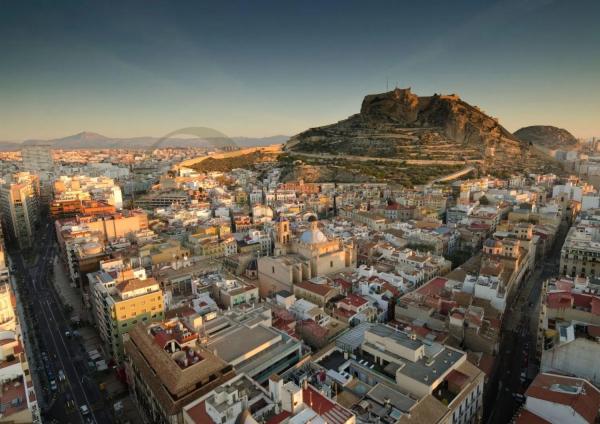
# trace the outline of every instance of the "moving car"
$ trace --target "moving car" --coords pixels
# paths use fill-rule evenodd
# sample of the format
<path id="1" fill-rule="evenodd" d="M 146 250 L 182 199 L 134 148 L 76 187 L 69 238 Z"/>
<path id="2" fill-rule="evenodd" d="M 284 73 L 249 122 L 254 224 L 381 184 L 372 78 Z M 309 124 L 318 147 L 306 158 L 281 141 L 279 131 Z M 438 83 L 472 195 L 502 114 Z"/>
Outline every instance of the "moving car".
<path id="1" fill-rule="evenodd" d="M 70 393 L 66 393 L 65 396 L 65 403 L 67 408 L 72 408 L 75 406 L 74 402 Z"/>

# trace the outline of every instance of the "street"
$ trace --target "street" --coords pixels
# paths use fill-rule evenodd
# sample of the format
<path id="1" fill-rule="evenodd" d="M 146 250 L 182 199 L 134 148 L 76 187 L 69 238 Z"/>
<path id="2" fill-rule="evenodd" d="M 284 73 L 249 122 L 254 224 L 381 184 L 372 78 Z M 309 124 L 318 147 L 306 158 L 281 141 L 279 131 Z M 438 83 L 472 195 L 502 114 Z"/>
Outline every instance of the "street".
<path id="1" fill-rule="evenodd" d="M 14 250 L 10 251 L 15 275 L 20 281 L 19 289 L 24 306 L 25 318 L 30 339 L 34 337 L 33 346 L 34 358 L 30 358 L 33 372 L 37 373 L 43 387 L 36 387 L 39 397 L 44 399 L 42 417 L 45 422 L 70 423 L 112 423 L 113 419 L 94 378 L 92 372 L 88 369 L 85 350 L 76 337 L 67 337 L 66 332 L 72 331 L 70 319 L 67 315 L 51 282 L 49 275 L 55 251 L 53 225 L 49 223 L 45 228 L 40 229 L 40 236 L 32 255 L 35 259 L 35 263 L 29 266 L 20 251 Z"/>
<path id="2" fill-rule="evenodd" d="M 503 319 L 501 344 L 498 356 L 499 363 L 488 383 L 489 387 L 484 401 L 485 421 L 489 424 L 503 424 L 509 422 L 523 401 L 522 396 L 530 382 L 540 369 L 536 359 L 536 348 L 537 332 L 542 284 L 546 279 L 558 275 L 560 252 L 568 230 L 568 225 L 562 221 L 549 255 L 541 260 L 530 277 L 518 288 L 513 300 Z"/>

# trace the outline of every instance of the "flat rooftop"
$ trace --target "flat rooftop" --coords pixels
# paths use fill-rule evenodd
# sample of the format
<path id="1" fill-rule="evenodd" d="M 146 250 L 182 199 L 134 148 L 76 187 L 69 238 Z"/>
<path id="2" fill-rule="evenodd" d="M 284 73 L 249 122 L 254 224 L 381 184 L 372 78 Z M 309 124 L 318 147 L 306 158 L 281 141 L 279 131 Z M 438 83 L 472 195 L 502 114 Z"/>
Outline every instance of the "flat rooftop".
<path id="1" fill-rule="evenodd" d="M 445 346 L 435 342 L 414 340 L 410 339 L 407 335 L 390 327 L 383 325 L 375 325 L 370 331 L 382 337 L 390 338 L 407 347 L 414 350 L 424 345 L 425 354 L 422 358 L 414 362 L 386 350 L 386 354 L 396 359 L 390 366 L 389 371 L 394 373 L 398 372 L 412 379 L 429 385 L 450 369 L 462 358 L 467 355 L 465 353 Z M 377 350 L 375 345 L 367 343 L 365 344 Z"/>
<path id="2" fill-rule="evenodd" d="M 377 383 L 366 395 L 381 405 L 385 405 L 388 400 L 396 408 L 403 412 L 408 412 L 417 402 L 417 401 L 394 389 L 388 385 L 383 383 Z"/>
<path id="3" fill-rule="evenodd" d="M 348 361 L 344 356 L 343 352 L 335 349 L 332 353 L 327 356 L 322 358 L 318 361 L 320 365 L 329 370 L 330 369 L 335 371 L 339 371 L 340 367 Z"/>
<path id="4" fill-rule="evenodd" d="M 2 418 L 10 420 L 10 416 L 28 408 L 27 401 L 26 387 L 22 376 L 4 383 L 0 385 L 0 389 L 2 394 L 2 401 L 0 407 L 0 414 Z"/>
<path id="5" fill-rule="evenodd" d="M 384 338 L 389 338 L 393 340 L 397 343 L 402 345 L 412 350 L 416 350 L 424 344 L 420 341 L 415 339 L 411 339 L 408 335 L 391 327 L 384 325 L 375 325 L 368 330 L 369 331 L 377 335 Z"/>
<path id="6" fill-rule="evenodd" d="M 401 368 L 400 373 L 423 383 L 430 383 L 434 381 L 454 366 L 466 353 L 446 347 L 442 347 L 433 358 L 427 356 L 415 362 L 405 361 L 405 366 Z"/>
<path id="7" fill-rule="evenodd" d="M 243 362 L 245 356 L 256 350 L 260 351 L 280 341 L 283 337 L 278 332 L 262 326 L 257 326 L 253 328 L 243 326 L 239 326 L 231 330 L 211 341 L 207 344 L 207 348 L 213 352 L 222 359 L 233 365 Z"/>
<path id="8" fill-rule="evenodd" d="M 374 324 L 366 322 L 363 322 L 343 333 L 336 341 L 337 346 L 343 349 L 347 349 L 354 350 L 358 348 L 363 343 L 364 339 L 365 332 L 372 328 Z"/>

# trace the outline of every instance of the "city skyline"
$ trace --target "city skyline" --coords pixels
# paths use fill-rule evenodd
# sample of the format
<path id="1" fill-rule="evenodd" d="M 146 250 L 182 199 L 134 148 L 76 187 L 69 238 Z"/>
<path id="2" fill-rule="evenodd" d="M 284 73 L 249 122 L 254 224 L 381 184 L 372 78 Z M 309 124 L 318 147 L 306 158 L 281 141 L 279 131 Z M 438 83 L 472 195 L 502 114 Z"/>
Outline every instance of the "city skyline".
<path id="1" fill-rule="evenodd" d="M 242 423 L 301 424 L 600 423 L 600 83 L 600 34 L 597 30 L 600 1 L 474 0 L 279 2 L 272 0 L 217 2 L 122 0 L 8 1 L 0 4 L 0 421 L 15 423 L 107 424 L 132 423 L 226 424 Z"/>
<path id="2" fill-rule="evenodd" d="M 110 137 L 160 136 L 177 128 L 199 125 L 215 128 L 231 136 L 264 137 L 278 134 L 293 135 L 306 129 L 341 120 L 358 111 L 363 96 L 409 85 L 417 94 L 455 93 L 498 119 L 510 132 L 527 125 L 556 125 L 584 138 L 600 135 L 598 123 L 600 84 L 596 83 L 600 62 L 597 52 L 600 36 L 594 29 L 594 18 L 600 11 L 600 5 L 590 1 L 580 2 L 577 8 L 563 2 L 534 0 L 522 2 L 513 1 L 410 4 L 380 3 L 374 7 L 352 2 L 332 3 L 315 7 L 261 2 L 250 5 L 232 3 L 221 6 L 155 3 L 88 3 L 73 5 L 3 3 L 0 15 L 0 90 L 3 94 L 0 109 L 4 121 L 0 131 L 0 140 L 54 139 L 89 130 Z"/>

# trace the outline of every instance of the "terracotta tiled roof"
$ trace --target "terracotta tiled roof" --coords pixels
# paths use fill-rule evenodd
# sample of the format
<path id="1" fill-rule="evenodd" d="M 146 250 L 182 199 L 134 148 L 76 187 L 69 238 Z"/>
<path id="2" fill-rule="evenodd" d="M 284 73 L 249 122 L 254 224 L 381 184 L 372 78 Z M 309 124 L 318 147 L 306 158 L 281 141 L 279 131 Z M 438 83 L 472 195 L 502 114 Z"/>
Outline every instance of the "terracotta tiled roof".
<path id="1" fill-rule="evenodd" d="M 600 300 L 598 297 L 594 296 L 591 303 L 591 310 L 592 314 L 596 315 L 600 315 Z"/>
<path id="2" fill-rule="evenodd" d="M 573 299 L 573 306 L 576 307 L 583 308 L 591 310 L 591 306 L 593 297 L 592 295 L 575 293 L 572 293 Z"/>
<path id="3" fill-rule="evenodd" d="M 572 281 L 558 280 L 555 284 L 558 290 L 570 292 L 573 287 L 573 283 Z"/>
<path id="4" fill-rule="evenodd" d="M 587 326 L 587 333 L 592 337 L 600 337 L 600 327 L 598 326 L 594 326 L 591 325 Z"/>
<path id="5" fill-rule="evenodd" d="M 334 311 L 336 317 L 343 317 L 347 319 L 357 314 L 356 312 L 347 309 L 341 308 L 336 308 Z"/>
<path id="6" fill-rule="evenodd" d="M 367 303 L 367 300 L 365 299 L 361 296 L 354 294 L 349 294 L 346 298 L 342 299 L 339 303 L 342 303 L 350 306 L 359 307 Z"/>
<path id="7" fill-rule="evenodd" d="M 546 304 L 548 308 L 555 309 L 567 309 L 572 307 L 572 297 L 569 293 L 563 292 L 555 292 L 553 293 L 549 293 L 547 297 Z"/>
<path id="8" fill-rule="evenodd" d="M 296 286 L 303 289 L 322 296 L 327 296 L 335 288 L 333 288 L 327 284 L 316 284 L 309 281 L 303 281 L 296 284 Z"/>
<path id="9" fill-rule="evenodd" d="M 469 376 L 466 375 L 457 370 L 453 370 L 447 375 L 446 379 L 448 382 L 453 384 L 461 388 L 469 381 Z"/>
<path id="10" fill-rule="evenodd" d="M 453 312 L 451 315 L 451 317 L 455 319 L 462 320 L 464 319 L 464 315 L 462 313 L 458 312 Z"/>
<path id="11" fill-rule="evenodd" d="M 571 408 L 588 422 L 595 422 L 598 417 L 598 412 L 600 408 L 600 391 L 584 379 L 542 373 L 537 376 L 526 392 L 526 396 L 564 405 Z M 572 393 L 561 389 L 562 387 L 577 389 Z"/>
<path id="12" fill-rule="evenodd" d="M 396 297 L 401 295 L 401 291 L 397 288 L 388 282 L 384 282 L 381 286 L 382 290 L 386 290 L 388 291 L 393 295 L 391 296 L 396 296 Z"/>
<path id="13" fill-rule="evenodd" d="M 540 417 L 525 409 L 523 409 L 516 418 L 515 424 L 552 424 L 548 421 L 547 421 Z"/>
<path id="14" fill-rule="evenodd" d="M 117 284 L 116 287 L 121 293 L 146 288 L 151 286 L 157 284 L 157 281 L 152 277 L 145 280 L 141 280 L 137 278 L 131 279 Z"/>
<path id="15" fill-rule="evenodd" d="M 292 415 L 291 414 L 290 412 L 284 410 L 278 414 L 270 418 L 266 423 L 267 424 L 278 424 L 280 423 Z"/>
<path id="16" fill-rule="evenodd" d="M 217 357 L 211 352 L 196 344 L 196 348 L 204 359 L 197 363 L 183 369 L 173 360 L 169 354 L 156 344 L 155 339 L 148 334 L 145 326 L 139 324 L 129 331 L 130 337 L 124 344 L 126 352 L 138 369 L 145 382 L 169 414 L 177 413 L 177 408 L 193 400 L 193 396 L 199 397 L 198 393 L 202 392 L 206 393 L 235 375 L 224 361 Z M 209 378 L 213 374 L 218 376 L 223 373 L 225 374 L 198 389 L 198 385 Z"/>
<path id="17" fill-rule="evenodd" d="M 440 295 L 444 288 L 446 283 L 448 280 L 445 278 L 440 277 L 436 277 L 416 290 L 419 294 L 426 295 Z"/>
<path id="18" fill-rule="evenodd" d="M 483 353 L 478 365 L 478 368 L 482 370 L 488 377 L 491 376 L 491 375 L 493 371 L 496 358 L 492 355 L 487 354 Z"/>

